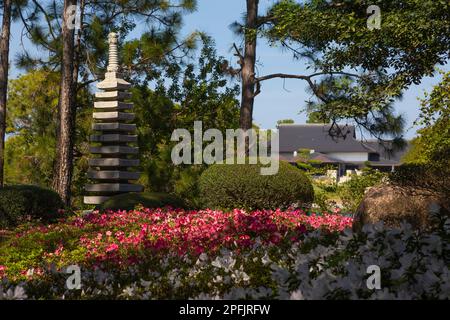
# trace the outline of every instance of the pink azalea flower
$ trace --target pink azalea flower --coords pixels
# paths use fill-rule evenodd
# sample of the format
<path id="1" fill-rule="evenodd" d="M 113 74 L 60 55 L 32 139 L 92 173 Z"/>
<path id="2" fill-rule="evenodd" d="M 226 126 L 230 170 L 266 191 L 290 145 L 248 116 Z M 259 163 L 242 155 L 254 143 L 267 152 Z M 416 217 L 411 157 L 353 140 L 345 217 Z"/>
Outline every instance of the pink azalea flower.
<path id="1" fill-rule="evenodd" d="M 108 246 L 106 250 L 107 253 L 109 253 L 117 251 L 119 248 L 120 247 L 116 244 L 112 244 Z"/>
<path id="2" fill-rule="evenodd" d="M 87 251 L 87 256 L 95 260 L 115 262 L 125 266 L 140 261 L 138 253 L 143 253 L 148 250 L 159 253 L 172 252 L 182 255 L 188 252 L 195 255 L 203 253 L 214 253 L 225 247 L 235 249 L 244 249 L 254 244 L 256 238 L 260 238 L 267 244 L 279 244 L 283 242 L 289 243 L 301 241 L 303 234 L 313 229 L 325 229 L 331 232 L 340 231 L 351 226 L 354 219 L 338 214 L 307 215 L 303 210 L 262 210 L 251 212 L 238 209 L 228 212 L 207 209 L 198 211 L 166 208 L 160 209 L 151 209 L 145 208 L 139 210 L 110 212 L 102 214 L 94 212 L 82 218 L 75 219 L 71 222 L 75 227 L 87 230 L 80 238 L 80 243 Z M 119 244 L 122 255 L 106 255 L 119 250 Z M 104 231 L 90 233 L 92 229 Z M 63 252 L 61 249 L 54 254 Z"/>
<path id="3" fill-rule="evenodd" d="M 7 269 L 7 267 L 3 265 L 0 265 L 0 278 L 4 277 Z"/>

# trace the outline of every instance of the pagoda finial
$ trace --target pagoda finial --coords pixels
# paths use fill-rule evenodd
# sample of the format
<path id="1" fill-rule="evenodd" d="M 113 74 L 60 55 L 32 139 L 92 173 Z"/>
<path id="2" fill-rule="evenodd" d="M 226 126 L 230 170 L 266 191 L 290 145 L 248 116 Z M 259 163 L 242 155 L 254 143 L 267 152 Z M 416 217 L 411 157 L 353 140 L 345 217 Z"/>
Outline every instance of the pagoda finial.
<path id="1" fill-rule="evenodd" d="M 107 69 L 108 72 L 118 72 L 119 67 L 118 52 L 117 46 L 118 42 L 118 38 L 117 33 L 112 32 L 108 34 L 109 50 L 109 61 Z"/>
<path id="2" fill-rule="evenodd" d="M 118 36 L 116 32 L 112 32 L 108 34 L 109 54 L 109 59 L 107 69 L 104 80 L 97 84 L 97 88 L 104 90 L 108 90 L 114 88 L 129 89 L 130 83 L 122 79 L 122 75 L 120 72 L 118 52 Z"/>

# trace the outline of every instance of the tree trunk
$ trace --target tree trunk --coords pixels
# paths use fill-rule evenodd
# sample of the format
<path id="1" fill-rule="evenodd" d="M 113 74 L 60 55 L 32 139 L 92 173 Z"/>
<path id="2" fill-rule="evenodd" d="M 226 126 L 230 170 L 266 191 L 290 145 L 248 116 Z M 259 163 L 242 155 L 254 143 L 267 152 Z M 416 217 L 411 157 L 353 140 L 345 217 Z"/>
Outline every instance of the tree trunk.
<path id="1" fill-rule="evenodd" d="M 245 46 L 244 59 L 242 67 L 242 95 L 241 100 L 240 123 L 240 128 L 244 130 L 248 130 L 252 128 L 252 123 L 253 109 L 255 94 L 255 69 L 256 57 L 257 35 L 256 35 L 258 15 L 258 4 L 259 0 L 247 0 L 246 30 L 245 31 Z"/>
<path id="2" fill-rule="evenodd" d="M 70 193 L 73 170 L 74 122 L 75 112 L 74 97 L 73 93 L 74 87 L 73 75 L 74 67 L 74 29 L 70 23 L 72 18 L 68 9 L 72 5 L 76 5 L 77 0 L 64 0 L 64 10 L 62 32 L 63 51 L 62 56 L 60 94 L 58 108 L 58 127 L 57 131 L 58 135 L 57 139 L 55 176 L 53 182 L 53 187 L 63 200 L 66 206 L 70 205 Z"/>
<path id="3" fill-rule="evenodd" d="M 3 0 L 3 15 L 2 28 L 0 42 L 0 187 L 3 187 L 4 183 L 4 166 L 5 144 L 6 122 L 7 96 L 8 80 L 9 58 L 10 33 L 11 19 L 11 0 Z"/>

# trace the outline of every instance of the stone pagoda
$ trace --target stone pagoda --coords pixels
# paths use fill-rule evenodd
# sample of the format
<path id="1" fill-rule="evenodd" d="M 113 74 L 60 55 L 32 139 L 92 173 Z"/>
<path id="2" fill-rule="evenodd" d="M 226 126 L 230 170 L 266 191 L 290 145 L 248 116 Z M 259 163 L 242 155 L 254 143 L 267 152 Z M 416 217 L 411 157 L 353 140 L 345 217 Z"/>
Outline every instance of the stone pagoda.
<path id="1" fill-rule="evenodd" d="M 94 120 L 93 129 L 95 133 L 90 138 L 92 145 L 90 149 L 91 154 L 98 156 L 89 159 L 89 167 L 88 176 L 94 183 L 85 186 L 85 191 L 90 195 L 84 197 L 84 204 L 101 204 L 112 196 L 130 192 L 142 192 L 143 187 L 131 182 L 139 179 L 140 173 L 131 170 L 139 165 L 138 154 L 138 147 L 129 144 L 137 144 L 136 125 L 131 123 L 136 116 L 129 111 L 133 108 L 133 104 L 126 101 L 132 97 L 128 91 L 132 85 L 121 78 L 119 67 L 117 44 L 117 34 L 111 32 L 108 37 L 109 43 L 109 61 L 104 81 L 97 84 L 98 89 L 103 91 L 95 94 L 95 103 L 93 116 Z"/>

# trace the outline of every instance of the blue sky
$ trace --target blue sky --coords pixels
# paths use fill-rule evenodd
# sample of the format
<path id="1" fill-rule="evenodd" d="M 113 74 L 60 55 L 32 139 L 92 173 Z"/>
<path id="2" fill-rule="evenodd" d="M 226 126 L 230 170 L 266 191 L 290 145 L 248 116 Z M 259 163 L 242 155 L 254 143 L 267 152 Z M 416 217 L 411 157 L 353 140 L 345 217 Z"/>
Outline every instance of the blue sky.
<path id="1" fill-rule="evenodd" d="M 206 32 L 215 40 L 218 53 L 231 61 L 236 61 L 231 48 L 233 42 L 240 43 L 241 39 L 234 35 L 229 26 L 233 21 L 240 20 L 245 10 L 245 0 L 198 0 L 198 11 L 185 17 L 183 33 L 188 34 L 197 30 Z M 264 83 L 261 94 L 255 99 L 254 122 L 264 128 L 274 128 L 278 119 L 293 119 L 298 123 L 305 123 L 306 114 L 299 114 L 300 110 L 304 108 L 305 102 L 311 96 L 305 91 L 306 87 L 305 82 L 300 80 L 286 80 L 276 79 Z M 264 41 L 260 41 L 257 48 L 258 66 L 258 71 L 261 75 L 276 72 L 307 74 L 301 61 L 294 61 L 289 53 L 283 52 L 277 48 L 271 48 Z M 421 85 L 411 87 L 404 95 L 403 100 L 396 103 L 397 112 L 403 114 L 407 120 L 405 137 L 410 138 L 414 136 L 417 128 L 411 126 L 417 117 L 419 108 L 418 98 L 423 96 L 424 91 L 430 91 L 440 80 L 440 76 L 432 78 L 424 78 Z M 16 53 L 22 50 L 20 38 L 21 26 L 15 23 L 12 30 L 11 55 L 11 60 Z M 275 1 L 272 0 L 260 0 L 261 12 Z M 21 72 L 12 67 L 11 76 L 15 77 Z M 448 64 L 445 69 L 449 70 Z M 29 46 L 25 41 L 24 45 Z"/>

